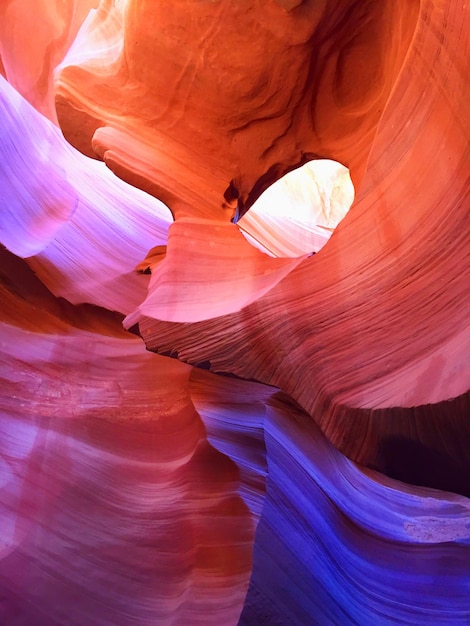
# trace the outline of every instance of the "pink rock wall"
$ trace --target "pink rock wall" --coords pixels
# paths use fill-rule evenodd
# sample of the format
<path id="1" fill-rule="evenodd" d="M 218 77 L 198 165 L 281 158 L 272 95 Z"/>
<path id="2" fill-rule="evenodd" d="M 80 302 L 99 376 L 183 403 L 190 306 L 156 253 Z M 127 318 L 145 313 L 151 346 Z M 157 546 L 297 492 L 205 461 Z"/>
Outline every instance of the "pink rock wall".
<path id="1" fill-rule="evenodd" d="M 302 2 L 245 0 L 237 3 L 98 1 L 35 2 L 7 0 L 0 9 L 0 243 L 0 549 L 0 624 L 7 626 L 179 624 L 467 624 L 470 620 L 470 426 L 469 151 L 468 147 L 469 9 L 462 2 Z M 354 205 L 318 254 L 276 258 L 251 247 L 235 223 L 269 185 L 286 172 L 313 158 L 332 158 L 349 167 L 356 194 Z"/>

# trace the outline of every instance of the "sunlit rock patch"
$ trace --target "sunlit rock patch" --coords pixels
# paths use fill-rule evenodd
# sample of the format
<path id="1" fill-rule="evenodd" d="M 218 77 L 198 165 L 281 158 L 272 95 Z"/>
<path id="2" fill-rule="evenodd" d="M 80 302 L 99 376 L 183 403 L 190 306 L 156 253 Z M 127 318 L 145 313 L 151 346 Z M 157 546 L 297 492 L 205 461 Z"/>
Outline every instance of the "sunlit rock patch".
<path id="1" fill-rule="evenodd" d="M 354 201 L 354 188 L 347 168 L 331 160 L 315 160 L 285 175 L 266 190 L 243 217 L 237 223 L 238 227 L 252 245 L 272 256 L 279 257 L 297 257 L 318 252 L 327 242 L 340 222 L 345 216 Z"/>

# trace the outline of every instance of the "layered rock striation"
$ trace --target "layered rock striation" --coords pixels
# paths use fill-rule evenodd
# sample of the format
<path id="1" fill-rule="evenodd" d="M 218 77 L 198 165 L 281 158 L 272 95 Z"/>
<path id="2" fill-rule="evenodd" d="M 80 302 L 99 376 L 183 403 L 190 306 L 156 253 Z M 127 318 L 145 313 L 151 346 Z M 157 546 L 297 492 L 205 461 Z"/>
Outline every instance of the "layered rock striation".
<path id="1" fill-rule="evenodd" d="M 6 626 L 241 624 L 305 625 L 466 624 L 470 621 L 470 450 L 469 127 L 469 15 L 466 3 L 284 0 L 198 3 L 189 1 L 5 0 L 0 10 L 0 391 L 0 622 Z M 306 162 L 316 172 L 315 193 L 296 182 L 270 186 Z M 340 162 L 341 184 L 321 173 L 320 158 Z M 276 217 L 275 202 L 286 210 Z M 306 204 L 309 221 L 300 220 Z"/>

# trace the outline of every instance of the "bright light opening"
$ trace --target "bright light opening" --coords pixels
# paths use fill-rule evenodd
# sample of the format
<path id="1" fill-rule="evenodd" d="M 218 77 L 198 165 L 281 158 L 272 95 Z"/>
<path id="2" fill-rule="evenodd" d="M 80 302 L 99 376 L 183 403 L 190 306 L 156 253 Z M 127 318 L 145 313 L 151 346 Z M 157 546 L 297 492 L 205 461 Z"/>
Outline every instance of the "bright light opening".
<path id="1" fill-rule="evenodd" d="M 244 236 L 254 246 L 273 257 L 298 257 L 307 254 L 317 252 L 327 243 L 334 230 L 347 213 L 354 199 L 354 188 L 347 168 L 338 162 L 330 160 L 314 160 L 287 174 L 268 188 L 259 198 L 237 224 Z"/>

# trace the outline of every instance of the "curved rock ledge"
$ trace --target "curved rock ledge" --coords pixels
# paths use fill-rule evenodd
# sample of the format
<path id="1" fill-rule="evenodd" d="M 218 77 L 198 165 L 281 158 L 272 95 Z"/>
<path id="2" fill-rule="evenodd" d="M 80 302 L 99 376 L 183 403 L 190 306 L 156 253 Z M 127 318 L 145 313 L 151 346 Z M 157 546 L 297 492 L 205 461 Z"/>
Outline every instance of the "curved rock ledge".
<path id="1" fill-rule="evenodd" d="M 5 0 L 0 8 L 0 334 L 0 624 L 7 626 L 166 626 L 219 624 L 322 625 L 469 624 L 470 462 L 469 118 L 469 7 L 460 1 L 250 0 L 212 2 L 132 0 Z M 290 254 L 269 256 L 249 245 L 234 222 L 247 219 L 256 199 L 286 172 L 320 157 L 334 159 L 349 168 L 356 193 L 354 204 L 321 250 L 286 245 L 288 233 L 267 227 L 273 248 Z"/>

